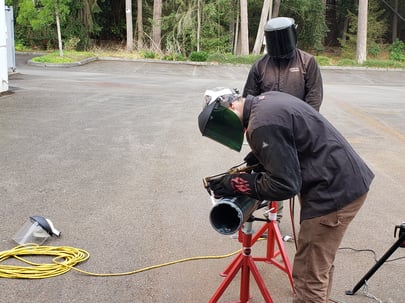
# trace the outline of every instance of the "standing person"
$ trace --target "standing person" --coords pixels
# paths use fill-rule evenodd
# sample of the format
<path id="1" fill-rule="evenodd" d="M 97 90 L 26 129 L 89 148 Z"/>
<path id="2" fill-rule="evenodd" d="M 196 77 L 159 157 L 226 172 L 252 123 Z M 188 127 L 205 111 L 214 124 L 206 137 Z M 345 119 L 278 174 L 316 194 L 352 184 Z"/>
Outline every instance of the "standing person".
<path id="1" fill-rule="evenodd" d="M 300 228 L 293 265 L 293 276 L 296 292 L 293 303 L 326 303 L 331 290 L 335 256 L 347 227 L 363 204 L 374 176 L 372 172 L 341 134 L 322 115 L 300 99 L 281 92 L 267 92 L 255 97 L 251 96 L 244 98 L 231 89 L 207 90 L 205 97 L 206 105 L 198 118 L 199 128 L 203 135 L 237 151 L 241 150 L 245 132 L 246 138 L 253 153 L 263 168 L 263 172 L 229 174 L 210 181 L 209 186 L 216 197 L 246 195 L 259 200 L 285 200 L 300 193 Z"/>
<path id="2" fill-rule="evenodd" d="M 281 91 L 292 95 L 304 101 L 310 105 L 319 112 L 323 99 L 323 86 L 321 73 L 318 65 L 315 59 L 312 55 L 297 48 L 297 42 L 296 25 L 294 19 L 285 17 L 277 17 L 269 20 L 264 28 L 267 54 L 253 64 L 248 75 L 243 92 L 243 97 L 249 95 L 256 96 L 268 91 Z M 277 221 L 280 222 L 283 215 L 283 201 L 278 201 Z M 249 164 L 254 164 L 255 160 L 250 153 L 245 159 Z"/>
<path id="3" fill-rule="evenodd" d="M 243 97 L 250 95 L 256 96 L 268 91 L 281 91 L 292 95 L 304 101 L 319 112 L 323 97 L 323 84 L 320 69 L 315 59 L 312 55 L 297 48 L 297 42 L 296 25 L 294 19 L 285 17 L 277 17 L 269 20 L 265 27 L 265 34 L 267 54 L 254 63 L 249 72 L 243 91 Z"/>

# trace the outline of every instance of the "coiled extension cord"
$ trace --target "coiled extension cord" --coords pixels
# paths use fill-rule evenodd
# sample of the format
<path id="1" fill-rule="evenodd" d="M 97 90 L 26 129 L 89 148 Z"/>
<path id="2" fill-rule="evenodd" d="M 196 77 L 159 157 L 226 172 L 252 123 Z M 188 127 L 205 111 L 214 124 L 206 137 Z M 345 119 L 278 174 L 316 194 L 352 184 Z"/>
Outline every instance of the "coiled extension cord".
<path id="1" fill-rule="evenodd" d="M 40 246 L 36 244 L 24 244 L 16 247 L 10 250 L 0 252 L 0 278 L 40 279 L 44 278 L 48 278 L 63 274 L 72 269 L 84 274 L 94 276 L 119 276 L 130 275 L 157 268 L 188 261 L 207 259 L 216 259 L 227 258 L 240 252 L 240 250 L 228 254 L 217 256 L 201 256 L 186 258 L 175 261 L 165 263 L 151 266 L 132 271 L 119 273 L 93 273 L 75 268 L 74 266 L 89 259 L 90 254 L 85 250 L 67 246 Z M 36 263 L 26 259 L 24 256 L 54 256 L 51 263 Z M 13 258 L 27 264 L 28 266 L 4 265 L 3 262 L 11 258 Z"/>

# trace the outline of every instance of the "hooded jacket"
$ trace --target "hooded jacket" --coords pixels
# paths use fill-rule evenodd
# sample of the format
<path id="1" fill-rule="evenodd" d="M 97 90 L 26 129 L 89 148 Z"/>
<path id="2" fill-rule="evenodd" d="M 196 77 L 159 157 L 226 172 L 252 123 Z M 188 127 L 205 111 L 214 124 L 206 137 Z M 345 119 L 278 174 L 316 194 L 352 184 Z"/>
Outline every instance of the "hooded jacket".
<path id="1" fill-rule="evenodd" d="M 317 217 L 339 210 L 367 192 L 374 177 L 373 173 L 338 130 L 320 114 L 309 105 L 296 97 L 280 92 L 268 92 L 256 97 L 246 96 L 243 112 L 243 123 L 246 130 L 246 137 L 252 151 L 264 168 L 264 172 L 258 174 L 255 186 L 258 196 L 263 200 L 272 200 L 279 201 L 292 197 L 299 192 L 301 204 L 301 220 Z"/>

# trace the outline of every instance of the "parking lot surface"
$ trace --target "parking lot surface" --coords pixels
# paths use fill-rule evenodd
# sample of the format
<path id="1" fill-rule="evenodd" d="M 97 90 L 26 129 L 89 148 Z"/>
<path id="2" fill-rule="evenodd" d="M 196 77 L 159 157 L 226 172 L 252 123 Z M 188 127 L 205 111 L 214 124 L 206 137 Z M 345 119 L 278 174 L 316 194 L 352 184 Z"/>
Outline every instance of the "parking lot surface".
<path id="1" fill-rule="evenodd" d="M 201 107 L 204 90 L 219 86 L 242 88 L 250 66 L 177 64 L 164 62 L 120 61 L 97 61 L 69 68 L 26 65 L 29 56 L 17 55 L 17 71 L 9 77 L 10 94 L 0 96 L 0 199 L 2 207 L 2 223 L 0 227 L 0 251 L 8 250 L 17 245 L 10 239 L 29 216 L 40 215 L 49 218 L 62 233 L 62 237 L 48 239 L 47 245 L 77 247 L 90 252 L 90 259 L 76 267 L 94 273 L 122 273 L 197 256 L 204 258 L 160 267 L 134 274 L 112 277 L 96 277 L 73 271 L 51 278 L 34 280 L 0 279 L 0 303 L 42 302 L 159 303 L 208 302 L 224 278 L 219 275 L 234 258 L 211 258 L 236 251 L 242 247 L 236 238 L 218 234 L 209 223 L 211 200 L 202 185 L 203 177 L 223 172 L 241 161 L 250 150 L 246 145 L 239 154 L 201 136 L 196 122 Z M 376 302 L 403 303 L 405 295 L 404 279 L 405 249 L 400 247 L 369 280 L 367 291 L 362 289 L 352 296 L 344 294 L 356 284 L 395 242 L 394 227 L 405 221 L 405 71 L 333 69 L 322 69 L 324 84 L 324 100 L 321 111 L 344 135 L 369 165 L 376 175 L 366 203 L 349 228 L 337 256 L 332 298 L 337 302 L 356 303 Z M 259 270 L 275 303 L 292 302 L 292 292 L 286 275 L 271 264 L 259 263 Z M 238 275 L 219 302 L 238 301 L 240 287 Z M 252 277 L 251 282 L 252 303 L 264 301 Z M 287 210 L 280 228 L 282 233 L 293 235 Z M 263 253 L 265 240 L 253 245 L 253 255 Z M 291 262 L 295 249 L 294 242 L 284 242 Z"/>

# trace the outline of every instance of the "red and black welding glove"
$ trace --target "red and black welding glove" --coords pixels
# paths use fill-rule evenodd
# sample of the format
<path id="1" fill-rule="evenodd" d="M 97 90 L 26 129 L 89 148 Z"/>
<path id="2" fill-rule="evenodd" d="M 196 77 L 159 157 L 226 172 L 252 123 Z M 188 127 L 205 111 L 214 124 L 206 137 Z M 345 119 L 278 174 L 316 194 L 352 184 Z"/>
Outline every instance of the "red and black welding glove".
<path id="1" fill-rule="evenodd" d="M 259 174 L 253 174 L 241 173 L 239 174 L 232 174 L 226 175 L 222 177 L 211 180 L 209 184 L 210 189 L 211 189 L 216 197 L 246 195 L 256 199 L 258 199 L 258 194 L 256 190 L 256 180 Z"/>

